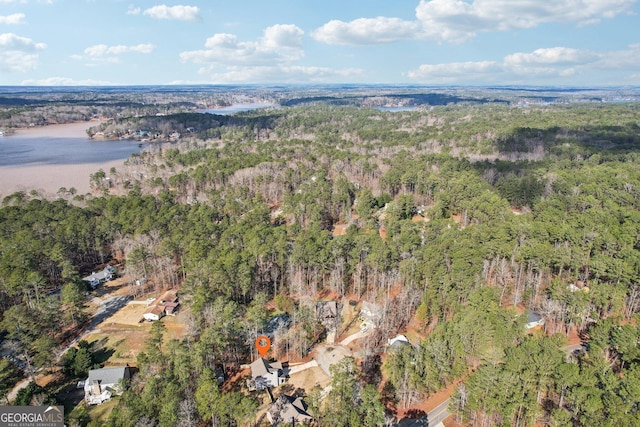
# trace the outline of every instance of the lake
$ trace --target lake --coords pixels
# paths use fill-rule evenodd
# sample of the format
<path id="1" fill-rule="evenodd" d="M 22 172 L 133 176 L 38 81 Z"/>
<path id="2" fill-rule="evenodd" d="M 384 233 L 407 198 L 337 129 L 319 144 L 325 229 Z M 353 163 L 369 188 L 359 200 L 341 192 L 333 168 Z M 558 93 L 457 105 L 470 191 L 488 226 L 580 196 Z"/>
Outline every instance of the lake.
<path id="1" fill-rule="evenodd" d="M 279 108 L 279 106 L 274 104 L 264 103 L 248 103 L 246 104 L 235 104 L 227 107 L 223 107 L 212 109 L 201 110 L 200 113 L 207 113 L 221 115 L 230 115 L 235 113 L 247 111 L 264 108 Z"/>
<path id="2" fill-rule="evenodd" d="M 394 112 L 415 111 L 419 107 L 415 106 L 402 106 L 390 107 L 380 106 L 378 107 L 372 107 L 375 109 L 380 110 L 378 111 Z"/>
<path id="3" fill-rule="evenodd" d="M 131 154 L 140 152 L 139 143 L 135 141 L 122 140 L 114 141 L 99 141 L 91 140 L 86 136 L 85 129 L 91 126 L 90 123 L 62 125 L 54 125 L 36 129 L 19 130 L 12 136 L 0 136 L 0 166 L 45 165 L 59 165 L 72 164 L 101 163 L 128 158 Z"/>

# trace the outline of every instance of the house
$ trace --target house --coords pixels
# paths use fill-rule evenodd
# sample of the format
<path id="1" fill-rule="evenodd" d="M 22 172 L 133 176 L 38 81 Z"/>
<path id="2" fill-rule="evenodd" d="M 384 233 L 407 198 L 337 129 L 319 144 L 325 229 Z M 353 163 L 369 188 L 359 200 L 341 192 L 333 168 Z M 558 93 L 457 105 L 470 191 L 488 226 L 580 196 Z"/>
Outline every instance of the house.
<path id="1" fill-rule="evenodd" d="M 285 380 L 283 373 L 283 368 L 281 363 L 277 361 L 273 362 L 269 362 L 263 358 L 259 358 L 250 365 L 252 380 L 254 381 L 256 390 L 261 390 L 268 387 L 279 387 Z"/>
<path id="2" fill-rule="evenodd" d="M 338 314 L 337 303 L 334 301 L 316 301 L 315 307 L 316 317 L 317 321 L 325 325 L 333 325 L 337 318 Z"/>
<path id="3" fill-rule="evenodd" d="M 115 271 L 116 273 L 115 267 L 111 266 L 112 265 L 107 265 L 102 271 L 98 272 L 94 272 L 90 275 L 82 278 L 83 281 L 88 282 L 92 289 L 95 289 L 99 285 L 107 281 L 112 280 L 115 276 Z"/>
<path id="4" fill-rule="evenodd" d="M 406 344 L 410 344 L 410 343 L 408 339 L 405 335 L 399 334 L 395 337 L 387 340 L 387 345 L 390 346 L 398 345 L 398 344 L 402 345 Z"/>
<path id="5" fill-rule="evenodd" d="M 143 315 L 144 319 L 148 321 L 157 321 L 165 315 L 175 316 L 180 304 L 179 304 L 177 295 L 174 290 L 167 291 L 158 298 L 152 298 L 148 300 L 151 305 Z"/>
<path id="6" fill-rule="evenodd" d="M 161 304 L 170 303 L 176 303 L 178 302 L 178 298 L 176 292 L 172 290 L 169 290 L 162 294 L 159 298 Z"/>
<path id="7" fill-rule="evenodd" d="M 281 313 L 274 316 L 268 320 L 266 325 L 263 328 L 262 333 L 271 339 L 273 339 L 276 333 L 280 332 L 284 333 L 290 326 L 291 322 L 289 315 L 285 313 Z"/>
<path id="8" fill-rule="evenodd" d="M 161 319 L 165 314 L 165 307 L 159 304 L 157 304 L 148 308 L 143 315 L 143 318 L 148 321 L 156 321 Z"/>
<path id="9" fill-rule="evenodd" d="M 176 311 L 178 310 L 179 304 L 178 302 L 168 302 L 164 304 L 164 314 L 174 316 L 176 315 Z"/>
<path id="10" fill-rule="evenodd" d="M 361 329 L 364 330 L 368 329 L 370 327 L 374 328 L 378 326 L 382 319 L 383 315 L 383 311 L 382 307 L 376 304 L 365 301 L 363 301 L 362 306 L 360 312 L 360 316 L 363 322 Z"/>
<path id="11" fill-rule="evenodd" d="M 301 397 L 294 398 L 293 396 L 281 395 L 272 405 L 267 412 L 267 418 L 273 426 L 277 426 L 281 424 L 287 424 L 292 425 L 309 422 L 313 419 L 312 416 L 307 413 L 307 406 Z"/>
<path id="12" fill-rule="evenodd" d="M 527 320 L 526 329 L 531 329 L 537 326 L 540 326 L 544 325 L 544 318 L 539 313 L 529 310 L 527 313 Z"/>
<path id="13" fill-rule="evenodd" d="M 122 367 L 114 367 L 90 370 L 88 377 L 84 383 L 85 400 L 88 405 L 101 404 L 106 401 L 110 400 L 111 396 L 122 394 L 123 390 L 123 382 L 131 378 L 130 370 L 128 366 Z"/>

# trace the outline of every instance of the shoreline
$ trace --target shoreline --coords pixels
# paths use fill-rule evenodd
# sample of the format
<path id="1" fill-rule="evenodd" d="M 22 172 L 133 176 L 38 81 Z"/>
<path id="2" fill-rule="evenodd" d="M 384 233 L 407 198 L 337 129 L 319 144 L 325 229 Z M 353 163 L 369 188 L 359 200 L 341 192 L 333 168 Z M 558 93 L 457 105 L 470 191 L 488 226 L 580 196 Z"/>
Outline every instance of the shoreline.
<path id="1" fill-rule="evenodd" d="M 101 120 L 89 120 L 91 121 L 65 123 L 63 124 L 53 124 L 42 126 L 25 127 L 12 129 L 12 134 L 4 136 L 11 139 L 19 139 L 25 137 L 50 137 L 54 138 L 58 137 L 77 138 L 83 138 L 90 139 L 85 130 L 103 123 Z"/>
<path id="2" fill-rule="evenodd" d="M 63 187 L 67 189 L 76 188 L 76 194 L 82 195 L 90 192 L 90 175 L 101 169 L 107 172 L 113 167 L 117 169 L 123 168 L 126 159 L 121 159 L 102 162 L 69 164 L 36 164 L 0 166 L 0 199 L 19 191 L 30 192 L 34 190 L 38 192 L 40 197 L 55 197 L 59 189 Z M 86 138 L 88 143 L 91 141 L 85 130 L 100 123 L 99 121 L 90 121 L 65 124 L 58 124 L 39 127 L 16 129 L 13 135 L 2 137 L 14 139 L 38 137 L 69 138 Z"/>

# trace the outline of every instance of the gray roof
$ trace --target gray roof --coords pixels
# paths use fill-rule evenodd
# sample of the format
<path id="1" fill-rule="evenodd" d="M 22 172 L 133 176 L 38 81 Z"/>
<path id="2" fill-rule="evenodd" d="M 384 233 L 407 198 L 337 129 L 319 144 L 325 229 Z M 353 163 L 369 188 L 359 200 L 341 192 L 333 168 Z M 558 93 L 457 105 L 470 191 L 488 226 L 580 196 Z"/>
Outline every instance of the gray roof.
<path id="1" fill-rule="evenodd" d="M 337 315 L 337 305 L 335 301 L 316 301 L 316 314 L 319 319 L 335 318 Z"/>
<path id="2" fill-rule="evenodd" d="M 94 280 L 101 281 L 105 280 L 109 273 L 103 270 L 103 271 L 98 272 L 94 272 L 90 275 L 83 278 L 82 280 L 87 281 L 92 281 Z"/>
<path id="3" fill-rule="evenodd" d="M 270 362 L 263 358 L 259 358 L 254 361 L 250 366 L 251 370 L 252 378 L 256 378 L 278 370 L 282 370 L 282 365 L 279 361 L 274 362 Z"/>
<path id="4" fill-rule="evenodd" d="M 374 321 L 381 321 L 383 313 L 383 308 L 377 304 L 371 303 L 367 301 L 363 301 L 361 308 L 361 317 Z"/>
<path id="5" fill-rule="evenodd" d="M 90 384 L 94 381 L 97 381 L 103 385 L 113 384 L 117 384 L 121 379 L 130 378 L 129 367 L 126 366 L 122 367 L 116 367 L 96 369 L 89 371 L 89 375 L 84 384 Z"/>
<path id="6" fill-rule="evenodd" d="M 539 313 L 532 311 L 528 311 L 528 321 L 529 323 L 533 322 L 537 322 L 541 320 L 542 318 L 542 317 Z"/>
<path id="7" fill-rule="evenodd" d="M 269 412 L 274 420 L 278 420 L 278 424 L 283 422 L 288 423 L 294 420 L 302 422 L 313 418 L 306 411 L 307 408 L 305 403 L 300 397 L 296 398 L 285 395 L 281 395 L 269 410 Z"/>

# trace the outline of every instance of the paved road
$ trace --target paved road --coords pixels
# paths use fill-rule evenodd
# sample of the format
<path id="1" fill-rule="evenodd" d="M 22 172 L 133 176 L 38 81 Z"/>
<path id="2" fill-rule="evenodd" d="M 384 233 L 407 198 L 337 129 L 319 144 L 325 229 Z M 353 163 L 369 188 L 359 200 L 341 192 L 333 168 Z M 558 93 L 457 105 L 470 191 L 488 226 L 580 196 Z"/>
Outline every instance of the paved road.
<path id="1" fill-rule="evenodd" d="M 430 427 L 434 427 L 439 425 L 449 416 L 448 407 L 450 400 L 451 399 L 447 399 L 447 400 L 436 407 L 431 411 L 427 415 L 427 425 Z"/>
<path id="2" fill-rule="evenodd" d="M 351 353 L 346 349 L 340 345 L 329 346 L 327 345 L 323 345 L 316 348 L 314 355 L 315 356 L 315 360 L 327 375 L 331 376 L 329 371 L 330 366 L 339 362 L 345 357 Z"/>
<path id="3" fill-rule="evenodd" d="M 89 327 L 73 340 L 63 349 L 57 354 L 56 359 L 57 361 L 73 346 L 78 342 L 91 333 L 98 332 L 97 326 L 110 317 L 127 304 L 131 297 L 126 295 L 116 295 L 102 300 L 98 298 L 94 298 L 92 302 L 98 305 L 97 311 L 90 321 Z"/>

